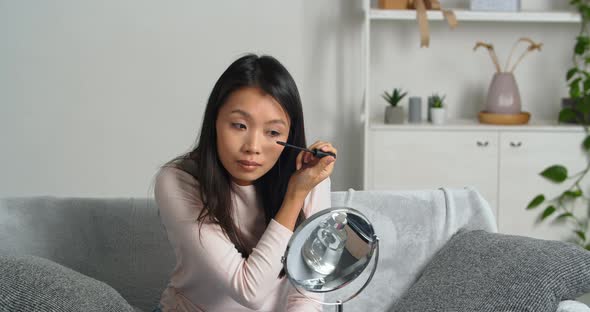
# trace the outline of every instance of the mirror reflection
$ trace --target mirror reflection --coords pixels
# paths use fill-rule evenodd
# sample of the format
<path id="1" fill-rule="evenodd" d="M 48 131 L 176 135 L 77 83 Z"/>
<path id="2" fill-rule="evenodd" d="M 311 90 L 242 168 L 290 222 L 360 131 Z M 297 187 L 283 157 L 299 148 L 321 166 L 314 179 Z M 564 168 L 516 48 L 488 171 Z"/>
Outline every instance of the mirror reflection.
<path id="1" fill-rule="evenodd" d="M 340 288 L 353 280 L 361 274 L 370 261 L 375 247 L 374 232 L 370 222 L 359 212 L 351 208 L 330 208 L 319 213 L 302 223 L 294 234 L 287 250 L 285 267 L 288 276 L 295 285 L 308 291 L 317 292 L 325 292 Z"/>

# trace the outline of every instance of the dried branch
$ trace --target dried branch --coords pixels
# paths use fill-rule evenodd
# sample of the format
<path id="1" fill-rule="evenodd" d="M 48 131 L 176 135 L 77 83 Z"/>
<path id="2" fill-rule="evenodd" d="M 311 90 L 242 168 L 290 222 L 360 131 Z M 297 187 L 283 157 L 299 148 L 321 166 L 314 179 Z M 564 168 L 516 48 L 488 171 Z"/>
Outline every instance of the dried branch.
<path id="1" fill-rule="evenodd" d="M 517 61 L 512 67 L 509 72 L 514 72 L 517 66 L 527 54 L 534 51 L 535 50 L 541 51 L 542 43 L 536 43 L 532 40 L 529 38 L 520 38 L 515 44 L 506 65 L 506 69 L 507 71 L 512 55 L 512 53 L 516 47 L 520 42 L 524 42 L 529 43 L 529 45 L 527 49 L 523 52 Z"/>
<path id="2" fill-rule="evenodd" d="M 475 51 L 480 47 L 484 47 L 487 49 L 494 64 L 497 72 L 501 72 L 501 68 L 496 54 L 494 50 L 494 48 L 492 44 L 488 44 L 483 42 L 477 42 L 473 49 Z"/>

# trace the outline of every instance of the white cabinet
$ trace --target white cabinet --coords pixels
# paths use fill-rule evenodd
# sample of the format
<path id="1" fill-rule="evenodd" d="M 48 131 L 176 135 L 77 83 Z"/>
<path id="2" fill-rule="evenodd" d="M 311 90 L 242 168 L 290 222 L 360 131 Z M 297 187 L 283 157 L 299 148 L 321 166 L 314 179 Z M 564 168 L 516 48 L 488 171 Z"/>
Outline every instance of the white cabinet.
<path id="1" fill-rule="evenodd" d="M 586 163 L 584 154 L 580 146 L 584 138 L 584 131 L 574 132 L 525 132 L 507 131 L 500 133 L 500 147 L 498 209 L 498 224 L 500 232 L 518 235 L 524 235 L 547 239 L 563 239 L 572 234 L 568 228 L 545 222 L 540 223 L 535 222 L 544 207 L 543 205 L 533 210 L 524 210 L 533 197 L 542 192 L 548 198 L 553 198 L 564 190 L 565 185 L 569 186 L 573 182 L 565 181 L 564 185 L 552 183 L 538 174 L 550 165 L 561 164 L 566 166 L 571 174 L 583 170 Z"/>
<path id="2" fill-rule="evenodd" d="M 373 152 L 368 156 L 370 177 L 368 189 L 422 189 L 426 188 L 474 186 L 496 207 L 498 168 L 497 160 L 498 136 L 496 132 L 418 131 L 399 131 L 377 130 L 371 134 Z"/>
<path id="3" fill-rule="evenodd" d="M 564 185 L 555 185 L 538 174 L 550 165 L 563 164 L 573 173 L 583 170 L 586 163 L 581 146 L 585 133 L 581 127 L 549 125 L 504 126 L 487 126 L 468 121 L 458 122 L 451 121 L 449 125 L 435 126 L 427 124 L 415 125 L 374 125 L 369 132 L 368 146 L 371 152 L 366 155 L 368 166 L 366 173 L 367 189 L 429 189 L 441 187 L 474 187 L 489 201 L 498 222 L 499 231 L 503 233 L 529 236 L 545 239 L 565 239 L 572 231 L 563 226 L 557 227 L 547 222 L 535 223 L 544 206 L 531 210 L 525 209 L 532 198 L 543 192 L 549 199 L 564 191 Z"/>

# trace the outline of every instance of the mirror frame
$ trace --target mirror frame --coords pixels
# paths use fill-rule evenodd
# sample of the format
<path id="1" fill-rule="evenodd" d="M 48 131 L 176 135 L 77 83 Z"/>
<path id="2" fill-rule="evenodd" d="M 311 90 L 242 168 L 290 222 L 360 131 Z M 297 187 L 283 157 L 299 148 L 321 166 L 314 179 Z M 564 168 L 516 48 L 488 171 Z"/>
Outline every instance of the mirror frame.
<path id="1" fill-rule="evenodd" d="M 341 305 L 355 297 L 368 285 L 374 275 L 378 265 L 379 251 L 379 239 L 375 232 L 373 225 L 364 214 L 354 208 L 346 207 L 332 207 L 330 208 L 324 209 L 314 214 L 308 218 L 297 227 L 290 239 L 282 259 L 284 269 L 288 280 L 299 293 L 305 297 L 315 302 L 326 305 Z M 333 289 L 321 291 L 310 290 L 300 286 L 292 277 L 288 268 L 288 255 L 292 247 L 293 241 L 306 226 L 321 217 L 324 217 L 335 211 L 341 211 L 359 217 L 369 225 L 372 232 L 370 237 L 364 237 L 369 239 L 370 246 L 370 250 L 367 255 L 367 262 L 359 273 L 349 280 L 344 282 Z M 375 259 L 373 269 L 364 285 L 347 299 L 343 301 L 339 300 L 333 303 L 326 302 L 322 302 L 316 299 L 309 297 L 302 292 L 300 288 L 313 293 L 325 293 L 341 289 L 354 280 L 364 272 L 373 258 Z"/>

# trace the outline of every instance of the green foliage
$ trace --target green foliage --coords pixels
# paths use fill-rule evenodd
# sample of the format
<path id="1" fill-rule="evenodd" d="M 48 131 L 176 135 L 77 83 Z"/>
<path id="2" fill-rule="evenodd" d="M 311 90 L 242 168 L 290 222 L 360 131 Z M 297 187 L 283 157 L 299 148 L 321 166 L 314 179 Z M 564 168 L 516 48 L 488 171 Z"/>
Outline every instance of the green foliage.
<path id="1" fill-rule="evenodd" d="M 546 197 L 542 194 L 539 194 L 528 204 L 527 209 L 532 209 L 537 207 L 542 203 L 544 202 L 545 198 Z"/>
<path id="2" fill-rule="evenodd" d="M 432 107 L 435 108 L 443 108 L 444 106 L 444 100 L 446 96 L 444 95 L 434 94 L 431 96 L 432 100 Z"/>
<path id="3" fill-rule="evenodd" d="M 569 90 L 569 96 L 575 102 L 575 107 L 563 109 L 560 113 L 559 121 L 574 121 L 586 125 L 590 123 L 590 72 L 588 71 L 590 63 L 590 33 L 588 30 L 588 23 L 590 20 L 590 0 L 571 0 L 570 4 L 576 8 L 581 17 L 581 27 L 576 39 L 572 55 L 572 67 L 566 72 L 566 80 Z"/>
<path id="4" fill-rule="evenodd" d="M 402 89 L 400 88 L 394 88 L 391 94 L 387 92 L 386 92 L 381 96 L 392 106 L 397 106 L 401 100 L 402 99 L 407 95 L 407 91 L 402 93 Z"/>
<path id="5" fill-rule="evenodd" d="M 560 165 L 554 165 L 552 166 L 547 168 L 543 171 L 540 174 L 547 179 L 555 183 L 560 183 L 566 180 L 568 174 L 566 168 Z"/>
<path id="6" fill-rule="evenodd" d="M 574 103 L 573 107 L 563 108 L 559 114 L 559 121 L 563 122 L 570 121 L 575 121 L 583 126 L 587 136 L 579 147 L 587 154 L 585 168 L 576 174 L 570 175 L 566 167 L 558 164 L 548 167 L 539 174 L 549 181 L 563 185 L 565 181 L 572 180 L 572 184 L 566 185 L 559 195 L 554 198 L 547 200 L 543 194 L 538 195 L 530 201 L 526 209 L 534 209 L 544 203 L 548 206 L 540 214 L 540 220 L 552 219 L 565 222 L 571 227 L 574 237 L 579 245 L 590 250 L 590 244 L 588 232 L 590 220 L 587 209 L 590 205 L 590 197 L 585 196 L 590 190 L 583 190 L 581 186 L 584 179 L 590 170 L 590 134 L 588 126 L 590 122 L 590 72 L 588 71 L 590 63 L 590 33 L 587 28 L 590 20 L 590 0 L 571 0 L 570 4 L 574 6 L 581 15 L 581 27 L 575 42 L 572 55 L 573 65 L 566 73 L 566 79 L 569 89 L 569 94 Z M 581 214 L 574 213 L 575 207 L 584 209 Z M 549 217 L 557 215 L 554 219 Z"/>
<path id="7" fill-rule="evenodd" d="M 543 211 L 541 218 L 543 220 L 545 219 L 551 215 L 556 211 L 556 209 L 553 205 L 549 206 Z"/>

